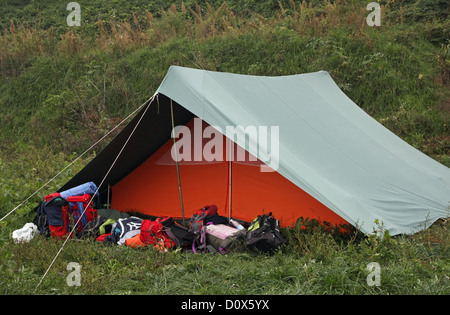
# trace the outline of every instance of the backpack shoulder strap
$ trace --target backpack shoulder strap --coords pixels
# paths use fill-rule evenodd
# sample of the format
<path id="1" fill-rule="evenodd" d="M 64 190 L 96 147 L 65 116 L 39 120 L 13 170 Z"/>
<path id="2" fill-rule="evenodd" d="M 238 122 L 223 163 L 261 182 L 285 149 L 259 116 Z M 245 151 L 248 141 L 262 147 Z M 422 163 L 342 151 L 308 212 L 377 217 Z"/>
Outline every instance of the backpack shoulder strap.
<path id="1" fill-rule="evenodd" d="M 181 247 L 181 245 L 180 241 L 174 234 L 171 230 L 171 229 L 167 227 L 163 227 L 163 230 L 166 235 L 174 242 L 177 247 Z"/>

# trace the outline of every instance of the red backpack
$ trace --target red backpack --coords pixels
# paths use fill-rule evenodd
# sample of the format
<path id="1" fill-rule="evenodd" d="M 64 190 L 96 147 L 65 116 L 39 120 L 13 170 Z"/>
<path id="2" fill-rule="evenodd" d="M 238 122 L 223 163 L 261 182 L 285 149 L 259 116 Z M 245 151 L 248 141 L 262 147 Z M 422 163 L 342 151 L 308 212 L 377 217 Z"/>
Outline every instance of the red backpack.
<path id="1" fill-rule="evenodd" d="M 44 197 L 42 202 L 35 208 L 36 216 L 33 222 L 38 228 L 41 235 L 61 238 L 66 237 L 70 233 L 69 220 L 69 212 L 68 203 L 65 199 L 61 197 L 59 193 L 53 193 L 55 194 L 48 195 Z"/>
<path id="2" fill-rule="evenodd" d="M 164 226 L 160 223 L 160 219 L 153 221 L 147 219 L 142 221 L 141 227 L 140 238 L 141 242 L 147 245 L 152 245 L 161 251 L 165 251 L 171 248 L 176 244 L 164 233 Z"/>
<path id="3" fill-rule="evenodd" d="M 97 217 L 97 212 L 92 206 L 92 201 L 91 203 L 92 196 L 88 194 L 85 194 L 81 196 L 71 196 L 66 198 L 69 204 L 69 210 L 73 217 L 74 223 L 78 223 L 77 232 L 81 232 L 87 224 Z"/>
<path id="4" fill-rule="evenodd" d="M 217 206 L 212 204 L 213 205 L 208 205 L 198 210 L 191 216 L 189 224 L 189 231 L 195 233 L 197 233 L 203 229 L 204 223 L 205 218 L 209 216 L 216 215 L 218 214 L 218 210 Z"/>
<path id="5" fill-rule="evenodd" d="M 67 200 L 61 197 L 60 193 L 53 193 L 44 197 L 42 202 L 35 208 L 36 213 L 36 217 L 33 222 L 37 225 L 41 235 L 53 237 L 64 238 L 70 233 L 74 225 L 78 222 L 76 232 L 81 232 L 85 226 L 97 216 L 97 212 L 88 204 L 91 199 L 91 195 L 77 196 L 68 197 Z"/>

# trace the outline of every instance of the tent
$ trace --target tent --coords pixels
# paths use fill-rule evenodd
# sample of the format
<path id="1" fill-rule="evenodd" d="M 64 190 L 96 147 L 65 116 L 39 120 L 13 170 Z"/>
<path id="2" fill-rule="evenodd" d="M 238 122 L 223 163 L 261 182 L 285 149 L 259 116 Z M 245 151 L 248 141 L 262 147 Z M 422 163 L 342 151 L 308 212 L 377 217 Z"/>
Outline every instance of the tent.
<path id="1" fill-rule="evenodd" d="M 440 218 L 448 216 L 450 197 L 450 170 L 406 143 L 369 116 L 342 92 L 326 71 L 275 77 L 233 74 L 172 66 L 154 95 L 120 133 L 87 165 L 59 190 L 61 191 L 92 180 L 98 185 L 102 199 L 111 199 L 111 208 L 123 211 L 134 211 L 155 216 L 189 217 L 193 212 L 207 204 L 217 204 L 220 214 L 249 222 L 263 212 L 272 212 L 284 227 L 291 225 L 300 217 L 314 219 L 336 225 L 350 223 L 365 233 L 373 233 L 377 227 L 376 220 L 393 235 L 402 233 L 411 234 L 427 227 Z M 236 157 L 243 147 L 246 154 Z"/>

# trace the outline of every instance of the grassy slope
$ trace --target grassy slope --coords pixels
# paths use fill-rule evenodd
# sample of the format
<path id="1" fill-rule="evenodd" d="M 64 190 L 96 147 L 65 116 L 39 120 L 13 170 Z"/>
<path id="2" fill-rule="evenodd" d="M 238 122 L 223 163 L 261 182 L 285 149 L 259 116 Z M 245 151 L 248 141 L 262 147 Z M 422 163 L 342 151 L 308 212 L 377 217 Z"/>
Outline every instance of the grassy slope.
<path id="1" fill-rule="evenodd" d="M 222 71 L 264 75 L 278 75 L 327 70 L 351 99 L 387 127 L 410 143 L 449 167 L 449 61 L 448 24 L 445 20 L 446 1 L 399 1 L 385 6 L 382 28 L 369 28 L 362 23 L 368 12 L 356 1 L 347 1 L 346 5 L 327 5 L 322 1 L 313 1 L 312 7 L 282 1 L 283 11 L 269 1 L 250 2 L 242 0 L 228 1 L 228 9 L 218 1 L 210 1 L 210 8 L 201 2 L 202 19 L 194 2 L 185 1 L 185 14 L 179 1 L 173 14 L 167 2 L 111 1 L 106 5 L 99 1 L 81 2 L 84 25 L 73 33 L 65 24 L 65 1 L 55 1 L 53 6 L 44 6 L 38 1 L 3 1 L 0 11 L 1 46 L 0 121 L 0 214 L 5 214 L 33 192 L 153 93 L 172 64 Z M 173 253 L 164 255 L 148 250 L 111 249 L 93 244 L 70 243 L 38 292 L 75 293 L 115 293 L 138 292 L 161 293 L 287 294 L 306 293 L 412 293 L 449 293 L 448 234 L 445 226 L 438 225 L 416 237 L 401 237 L 381 243 L 373 239 L 358 239 L 350 243 L 322 232 L 310 233 L 291 232 L 291 245 L 283 255 L 254 257 L 244 254 L 219 257 L 212 255 L 190 257 Z M 29 244 L 11 245 L 10 232 L 32 219 L 33 214 L 29 212 L 42 196 L 58 187 L 79 170 L 95 154 L 91 152 L 1 224 L 0 270 L 3 293 L 31 293 L 61 244 L 53 241 L 38 239 Z M 82 288 L 70 288 L 65 285 L 65 263 L 77 260 L 84 268 Z M 372 261 L 378 261 L 383 267 L 383 284 L 379 288 L 367 286 L 365 266 Z M 221 265 L 223 273 L 218 277 L 213 265 Z M 26 19 L 30 26 L 20 26 Z"/>

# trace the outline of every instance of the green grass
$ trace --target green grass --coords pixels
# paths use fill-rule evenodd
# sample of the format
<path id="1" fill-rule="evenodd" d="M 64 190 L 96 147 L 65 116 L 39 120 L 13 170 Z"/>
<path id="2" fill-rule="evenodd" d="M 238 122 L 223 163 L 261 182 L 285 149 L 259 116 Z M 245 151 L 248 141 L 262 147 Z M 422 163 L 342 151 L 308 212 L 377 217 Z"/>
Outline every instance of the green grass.
<path id="1" fill-rule="evenodd" d="M 56 1 L 50 6 L 41 1 L 0 0 L 0 211 L 1 218 L 44 184 L 154 93 L 171 65 L 176 65 L 255 75 L 281 75 L 327 70 L 343 91 L 357 104 L 381 123 L 412 145 L 445 165 L 450 167 L 450 88 L 450 55 L 448 1 L 382 1 L 384 15 L 381 28 L 369 28 L 363 24 L 367 13 L 361 1 L 279 1 L 248 1 L 244 0 L 210 1 L 210 6 L 192 1 L 170 3 L 166 1 L 79 1 L 83 13 L 82 28 L 70 29 L 65 23 L 67 2 Z M 117 130 L 58 177 L 0 224 L 0 294 L 129 294 L 133 293 L 172 294 L 449 294 L 448 223 L 437 223 L 429 229 L 414 236 L 398 236 L 381 241 L 370 237 L 342 238 L 323 231 L 285 231 L 291 242 L 282 252 L 273 256 L 256 255 L 246 252 L 222 256 L 210 254 L 193 255 L 176 252 L 161 254 L 149 248 L 137 249 L 104 246 L 90 241 L 69 241 L 41 285 L 35 288 L 63 242 L 38 237 L 28 244 L 13 244 L 10 233 L 33 219 L 32 210 L 43 196 L 61 187 L 117 134 Z M 82 287 L 68 287 L 66 265 L 73 260 L 82 266 Z M 367 286 L 367 264 L 377 261 L 381 267 L 381 287 Z"/>
<path id="2" fill-rule="evenodd" d="M 89 240 L 67 242 L 66 246 L 40 285 L 38 284 L 63 242 L 38 236 L 29 243 L 15 244 L 5 239 L 0 249 L 1 257 L 1 294 L 94 294 L 107 295 L 111 294 L 202 295 L 206 294 L 245 295 L 264 294 L 275 295 L 314 294 L 433 294 L 446 295 L 450 293 L 449 235 L 447 230 L 448 225 L 440 222 L 428 230 L 414 236 L 401 236 L 382 241 L 376 239 L 358 238 L 352 241 L 341 239 L 321 230 L 296 232 L 292 230 L 283 232 L 290 238 L 290 244 L 272 257 L 247 251 L 225 255 L 184 253 L 176 251 L 160 253 L 150 247 L 138 249 L 121 246 L 109 246 Z M 66 270 L 68 262 L 78 262 L 81 266 L 81 287 L 69 287 L 65 281 L 70 272 Z M 378 262 L 381 270 L 381 286 L 368 286 L 367 281 L 370 272 L 366 266 L 372 262 Z"/>

